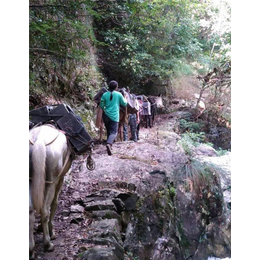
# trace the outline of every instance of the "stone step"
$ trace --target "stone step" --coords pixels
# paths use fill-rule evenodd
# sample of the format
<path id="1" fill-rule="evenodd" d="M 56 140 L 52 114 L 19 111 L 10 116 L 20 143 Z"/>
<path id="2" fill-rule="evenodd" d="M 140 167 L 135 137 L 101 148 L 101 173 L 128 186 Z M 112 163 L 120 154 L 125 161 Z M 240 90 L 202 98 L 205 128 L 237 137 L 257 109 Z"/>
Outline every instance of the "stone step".
<path id="1" fill-rule="evenodd" d="M 86 211 L 90 211 L 105 210 L 112 210 L 116 211 L 116 207 L 112 200 L 113 199 L 108 199 L 100 200 L 100 198 L 96 197 L 98 198 L 92 198 L 92 200 L 88 202 L 84 202 L 84 206 Z"/>
<path id="2" fill-rule="evenodd" d="M 112 249 L 112 253 L 116 255 L 119 260 L 124 259 L 124 250 L 123 246 L 118 243 L 113 237 L 109 237 L 105 238 L 101 238 L 89 239 L 85 239 L 81 240 L 81 242 L 90 244 L 94 244 L 96 245 L 90 248 L 93 249 L 98 249 L 98 253 L 101 247 L 102 249 L 102 246 L 106 246 L 108 248 Z M 93 251 L 92 249 L 92 254 L 94 255 L 95 250 Z M 100 255 L 96 254 L 97 257 Z"/>
<path id="3" fill-rule="evenodd" d="M 96 211 L 92 211 L 92 213 L 91 213 L 93 218 L 96 218 L 100 220 L 103 219 L 116 219 L 120 220 L 121 218 L 121 217 L 118 213 L 113 210 L 100 210 Z"/>
<path id="4" fill-rule="evenodd" d="M 89 248 L 82 255 L 83 260 L 124 260 L 124 250 L 122 237 L 122 233 L 130 220 L 130 211 L 134 210 L 139 197 L 136 193 L 128 190 L 119 190 L 118 187 L 108 188 L 106 187 L 87 196 L 77 203 L 84 205 L 85 211 L 90 211 L 93 222 L 88 226 L 86 238 L 80 240 L 81 243 L 86 243 L 85 248 Z M 78 212 L 82 210 L 79 206 L 73 206 L 72 208 L 74 212 Z"/>
<path id="5" fill-rule="evenodd" d="M 121 245 L 123 245 L 123 241 L 122 240 L 120 230 L 121 232 L 121 228 L 117 219 L 106 219 L 98 221 L 93 221 L 90 226 L 89 229 L 89 234 L 88 238 L 96 238 L 100 237 L 105 238 L 115 238 L 117 242 Z"/>
<path id="6" fill-rule="evenodd" d="M 109 201 L 109 199 L 112 199 L 112 201 L 115 205 L 116 206 L 116 210 L 120 213 L 124 210 L 130 211 L 135 209 L 135 206 L 138 199 L 139 198 L 137 194 L 132 192 L 124 191 L 113 189 L 104 189 L 97 192 L 91 194 L 84 199 L 84 202 L 87 203 L 87 206 L 91 206 L 91 209 L 85 209 L 88 210 L 93 210 L 92 207 L 95 203 L 104 205 L 104 202 L 100 203 L 99 201 Z M 98 210 L 101 210 L 105 208 L 101 206 L 102 208 Z"/>
<path id="7" fill-rule="evenodd" d="M 85 260 L 120 260 L 124 258 L 118 258 L 115 252 L 113 251 L 115 251 L 114 247 L 107 247 L 103 248 L 99 247 L 94 247 L 90 249 L 89 249 L 83 253 L 82 259 Z"/>

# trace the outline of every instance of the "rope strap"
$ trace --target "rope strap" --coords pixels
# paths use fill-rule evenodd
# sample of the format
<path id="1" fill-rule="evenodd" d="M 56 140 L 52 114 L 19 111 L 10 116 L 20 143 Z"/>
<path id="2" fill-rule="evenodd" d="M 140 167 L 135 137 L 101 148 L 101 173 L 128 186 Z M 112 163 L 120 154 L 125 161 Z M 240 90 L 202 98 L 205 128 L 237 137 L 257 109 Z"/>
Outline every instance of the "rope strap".
<path id="1" fill-rule="evenodd" d="M 45 143 L 45 146 L 47 146 L 53 143 L 58 137 L 60 132 L 58 130 L 58 132 L 56 136 L 53 140 L 48 143 Z M 29 142 L 33 145 L 36 144 L 31 140 L 29 138 Z"/>
<path id="2" fill-rule="evenodd" d="M 70 153 L 68 150 L 64 165 L 63 166 L 60 173 L 55 179 L 54 181 L 46 181 L 44 182 L 48 184 L 52 184 L 54 183 L 60 178 L 62 174 L 64 174 L 63 172 L 65 168 L 66 167 L 68 162 L 70 158 Z"/>
<path id="3" fill-rule="evenodd" d="M 58 176 L 52 181 L 45 181 L 45 183 L 50 184 L 52 184 L 56 182 L 61 176 L 65 168 L 66 167 L 70 157 L 70 153 L 68 150 L 64 165 L 63 166 Z M 29 179 L 32 179 L 30 176 Z"/>

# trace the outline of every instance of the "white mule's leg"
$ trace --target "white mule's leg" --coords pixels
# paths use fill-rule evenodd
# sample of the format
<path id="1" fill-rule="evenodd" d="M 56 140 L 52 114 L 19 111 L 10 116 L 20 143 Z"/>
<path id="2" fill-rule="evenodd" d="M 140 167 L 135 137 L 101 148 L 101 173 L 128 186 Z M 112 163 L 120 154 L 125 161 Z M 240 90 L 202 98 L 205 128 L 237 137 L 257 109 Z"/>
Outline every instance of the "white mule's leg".
<path id="1" fill-rule="evenodd" d="M 57 187 L 56 185 L 55 195 L 52 202 L 50 210 L 49 228 L 49 232 L 51 240 L 55 239 L 55 232 L 53 226 L 53 224 L 54 218 L 58 203 L 58 199 L 59 195 L 63 182 L 64 177 L 62 177 L 58 182 Z"/>
<path id="2" fill-rule="evenodd" d="M 34 227 L 35 217 L 33 205 L 32 206 L 31 193 L 29 189 L 29 257 L 30 259 L 34 259 L 35 258 L 34 251 L 35 244 L 34 239 L 34 233 L 33 235 Z"/>
<path id="3" fill-rule="evenodd" d="M 49 229 L 50 211 L 50 206 L 52 201 L 54 197 L 55 190 L 55 186 L 53 185 L 48 186 L 50 187 L 46 187 L 44 204 L 42 210 L 41 215 L 41 219 L 43 231 L 43 236 L 44 250 L 47 251 L 52 251 L 54 250 L 54 246 L 52 242 L 51 244 L 50 237 Z"/>

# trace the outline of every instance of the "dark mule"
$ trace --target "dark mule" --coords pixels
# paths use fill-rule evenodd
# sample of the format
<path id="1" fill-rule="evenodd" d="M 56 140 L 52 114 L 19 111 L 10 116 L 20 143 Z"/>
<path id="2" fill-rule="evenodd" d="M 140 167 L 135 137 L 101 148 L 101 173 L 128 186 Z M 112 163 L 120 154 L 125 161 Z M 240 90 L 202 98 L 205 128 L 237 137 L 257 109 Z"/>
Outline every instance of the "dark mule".
<path id="1" fill-rule="evenodd" d="M 38 127 L 32 128 L 29 132 L 29 168 L 30 172 L 29 187 L 29 251 L 30 259 L 34 259 L 35 255 L 34 250 L 35 245 L 33 233 L 35 219 L 34 210 L 39 214 L 41 214 L 41 220 L 43 231 L 43 236 L 44 250 L 49 251 L 54 251 L 54 246 L 51 240 L 55 238 L 53 227 L 53 221 L 58 201 L 58 196 L 63 182 L 64 176 L 70 168 L 72 161 L 71 152 L 67 144 L 66 136 L 60 131 L 49 125 L 43 125 Z"/>
<path id="2" fill-rule="evenodd" d="M 158 96 L 151 96 L 145 97 L 147 96 L 141 95 L 137 96 L 138 99 L 140 104 L 141 109 L 140 116 L 141 114 L 141 119 L 144 124 L 146 128 L 154 126 L 153 125 L 153 124 L 155 117 L 157 114 L 158 108 L 163 108 L 164 106 L 162 100 L 162 96 L 161 94 Z"/>
<path id="3" fill-rule="evenodd" d="M 162 100 L 162 96 L 161 94 L 157 96 L 148 96 L 148 100 L 151 104 L 151 115 L 148 120 L 149 120 L 149 126 L 152 127 L 154 122 L 155 117 L 158 113 L 158 109 L 163 108 L 164 106 Z"/>
<path id="4" fill-rule="evenodd" d="M 151 114 L 151 103 L 150 103 L 145 95 L 138 95 L 137 98 L 139 103 L 139 107 L 140 121 L 138 128 L 137 129 L 139 133 L 140 125 L 146 124 L 145 125 L 146 129 L 148 126 L 149 117 Z"/>
<path id="5" fill-rule="evenodd" d="M 118 137 L 120 141 L 123 141 L 123 128 L 124 124 L 127 124 L 127 119 L 128 117 L 127 110 L 126 106 L 124 109 L 124 107 L 120 107 L 119 123 L 118 128 Z"/>

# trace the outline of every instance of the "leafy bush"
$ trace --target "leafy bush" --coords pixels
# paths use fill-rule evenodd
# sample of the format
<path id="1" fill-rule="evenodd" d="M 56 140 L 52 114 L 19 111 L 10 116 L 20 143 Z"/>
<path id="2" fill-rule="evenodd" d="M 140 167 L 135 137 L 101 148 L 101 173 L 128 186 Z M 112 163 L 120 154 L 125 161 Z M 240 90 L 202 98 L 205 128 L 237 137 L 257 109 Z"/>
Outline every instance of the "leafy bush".
<path id="1" fill-rule="evenodd" d="M 29 50 L 30 54 L 30 84 L 31 88 L 40 87 L 45 92 L 50 92 L 63 97 L 77 91 L 79 96 L 81 92 L 78 86 L 81 78 L 86 76 L 89 82 L 93 74 L 88 74 L 93 66 L 102 70 L 105 80 L 116 79 L 121 86 L 128 86 L 132 89 L 140 88 L 141 92 L 152 85 L 169 87 L 170 81 L 184 75 L 194 75 L 198 70 L 205 71 L 212 66 L 227 60 L 230 47 L 230 26 L 226 26 L 224 32 L 220 35 L 213 30 L 214 24 L 218 24 L 219 15 L 217 9 L 212 9 L 212 1 L 197 1 L 135 0 L 96 1 L 88 0 L 76 1 L 68 0 L 48 0 L 44 1 L 30 0 L 29 26 L 30 34 Z M 98 65 L 93 65 L 93 60 L 97 61 Z M 93 53 L 99 55 L 93 59 Z M 228 20 L 228 16 L 223 20 Z"/>
<path id="2" fill-rule="evenodd" d="M 206 142 L 206 136 L 204 132 L 199 132 L 201 133 L 185 133 L 180 136 L 182 136 L 181 140 L 178 141 L 178 145 L 179 143 L 183 149 L 184 149 L 185 153 L 191 156 L 192 154 L 192 149 L 193 151 L 194 147 L 198 147 L 201 143 L 203 143 L 209 146 L 213 147 L 213 144 L 208 142 Z"/>
<path id="3" fill-rule="evenodd" d="M 96 1 L 94 9 L 100 16 L 94 16 L 95 33 L 98 41 L 100 59 L 102 62 L 100 64 L 103 71 L 108 77 L 117 77 L 122 83 L 131 87 L 137 85 L 141 86 L 147 83 L 147 78 L 152 81 L 161 80 L 169 80 L 174 76 L 182 74 L 188 75 L 194 73 L 194 67 L 190 65 L 192 60 L 196 60 L 202 53 L 203 47 L 199 37 L 200 27 L 200 17 L 194 13 L 194 9 L 200 12 L 205 7 L 197 2 L 192 2 L 185 0 L 180 2 L 172 1 L 155 1 L 146 0 L 142 1 L 110 1 L 105 4 L 101 1 Z"/>
<path id="4" fill-rule="evenodd" d="M 205 124 L 201 123 L 200 123 L 188 121 L 182 118 L 182 119 L 179 120 L 179 125 L 181 132 L 189 131 L 190 132 L 196 132 L 200 131 L 200 130 L 203 126 Z"/>
<path id="5" fill-rule="evenodd" d="M 30 0 L 29 25 L 29 50 L 30 94 L 32 89 L 39 88 L 44 93 L 48 93 L 56 96 L 63 97 L 76 92 L 79 97 L 82 93 L 79 84 L 81 76 L 90 70 L 90 59 L 91 59 L 89 47 L 95 40 L 93 30 L 88 13 L 92 13 L 91 1 L 79 1 L 66 0 L 62 1 L 58 0 L 50 1 Z M 84 99 L 83 95 L 81 98 Z"/>

